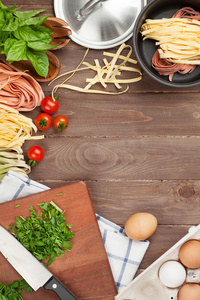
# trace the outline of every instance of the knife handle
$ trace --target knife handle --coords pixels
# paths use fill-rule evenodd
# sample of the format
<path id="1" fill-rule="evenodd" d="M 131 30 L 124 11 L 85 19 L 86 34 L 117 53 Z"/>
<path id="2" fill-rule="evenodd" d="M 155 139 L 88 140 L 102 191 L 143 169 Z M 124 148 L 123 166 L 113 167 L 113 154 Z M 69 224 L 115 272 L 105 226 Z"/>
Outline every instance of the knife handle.
<path id="1" fill-rule="evenodd" d="M 53 275 L 43 287 L 47 290 L 51 290 L 55 292 L 61 300 L 78 300 L 61 282 L 56 278 Z"/>

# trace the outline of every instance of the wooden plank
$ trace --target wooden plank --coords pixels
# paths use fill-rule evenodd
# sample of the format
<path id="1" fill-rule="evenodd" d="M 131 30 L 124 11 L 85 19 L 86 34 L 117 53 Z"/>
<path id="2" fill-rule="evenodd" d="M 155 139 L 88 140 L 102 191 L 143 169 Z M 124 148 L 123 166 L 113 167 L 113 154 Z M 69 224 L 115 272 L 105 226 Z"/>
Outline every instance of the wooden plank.
<path id="1" fill-rule="evenodd" d="M 21 0 L 16 0 L 13 4 L 13 1 L 11 0 L 2 1 L 5 6 L 9 7 L 15 5 L 20 8 L 21 11 L 39 9 L 45 9 L 45 11 L 40 14 L 43 15 L 49 15 L 54 16 L 54 11 L 53 4 L 54 0 L 45 0 L 41 2 L 43 3 L 39 3 L 39 1 L 35 0 L 28 1 L 28 2 Z"/>
<path id="2" fill-rule="evenodd" d="M 166 226 L 178 226 L 182 233 L 182 225 L 186 226 L 191 226 L 199 224 L 199 219 L 200 209 L 199 205 L 200 181 L 196 180 L 187 181 L 175 181 L 171 180 L 157 181 L 152 180 L 150 181 L 145 180 L 143 181 L 138 180 L 134 181 L 115 181 L 86 181 L 87 185 L 89 189 L 95 212 L 99 214 L 113 222 L 118 224 L 123 227 L 129 216 L 137 212 L 149 212 L 156 216 L 159 225 Z M 53 188 L 64 184 L 67 181 L 56 181 L 52 180 L 41 180 L 40 182 L 47 185 L 48 187 Z M 170 231 L 168 231 L 168 235 L 170 235 Z"/>
<path id="3" fill-rule="evenodd" d="M 200 159 L 199 152 L 200 142 L 199 138 L 162 138 L 164 137 L 123 138 L 62 138 L 58 136 L 57 138 L 47 138 L 38 142 L 44 149 L 45 153 L 45 158 L 36 168 L 32 170 L 31 177 L 36 180 L 43 179 L 66 180 L 76 180 L 80 179 L 85 180 L 143 180 L 190 179 L 200 179 Z M 27 141 L 23 148 L 25 154 L 31 145 L 36 144 L 36 141 Z"/>
<path id="4" fill-rule="evenodd" d="M 0 204 L 0 213 L 1 225 L 8 230 L 9 224 L 14 223 L 16 216 L 23 216 L 25 219 L 29 214 L 29 206 L 32 205 L 36 211 L 38 211 L 37 204 L 45 201 L 49 203 L 53 201 L 62 209 L 65 215 L 67 224 L 73 224 L 72 230 L 76 233 L 71 241 L 73 246 L 71 251 L 65 254 L 62 259 L 57 259 L 53 264 L 49 266 L 49 270 L 65 285 L 66 285 L 77 298 L 81 300 L 96 300 L 116 295 L 116 288 L 102 239 L 97 222 L 93 207 L 85 182 L 78 182 L 73 184 L 67 185 L 14 200 L 6 202 Z M 1 254 L 0 259 L 0 267 L 1 281 L 6 284 L 18 278 L 19 275 L 6 260 Z M 24 299 L 47 299 L 56 300 L 57 296 L 53 293 L 49 293 L 43 289 L 40 289 L 34 293 L 28 294 L 24 293 Z M 20 204 L 19 208 L 15 209 L 16 204 Z"/>
<path id="5" fill-rule="evenodd" d="M 23 0 L 15 0 L 15 3 L 18 7 L 18 5 L 29 6 L 51 6 L 53 7 L 54 0 L 44 0 L 41 2 L 40 2 L 37 0 L 29 0 L 28 2 Z M 3 0 L 4 5 L 9 6 L 13 6 L 14 4 L 13 5 L 13 0 Z"/>
<path id="6" fill-rule="evenodd" d="M 148 94 L 143 93 L 138 96 L 138 93 L 123 95 L 117 97 L 90 95 L 86 95 L 82 98 L 80 94 L 70 93 L 59 93 L 59 100 L 60 106 L 58 110 L 67 116 L 69 120 L 69 127 L 61 134 L 67 137 L 83 136 L 93 136 L 97 137 L 114 136 L 122 137 L 135 136 L 153 136 L 157 135 L 166 136 L 200 136 L 200 104 L 196 93 L 183 93 L 164 93 L 161 100 L 161 95 L 157 93 L 152 93 Z M 38 108 L 33 111 L 24 114 L 34 120 L 37 115 L 42 111 Z M 52 126 L 48 131 L 44 131 L 46 136 L 59 136 Z M 50 93 L 45 94 L 50 96 Z"/>

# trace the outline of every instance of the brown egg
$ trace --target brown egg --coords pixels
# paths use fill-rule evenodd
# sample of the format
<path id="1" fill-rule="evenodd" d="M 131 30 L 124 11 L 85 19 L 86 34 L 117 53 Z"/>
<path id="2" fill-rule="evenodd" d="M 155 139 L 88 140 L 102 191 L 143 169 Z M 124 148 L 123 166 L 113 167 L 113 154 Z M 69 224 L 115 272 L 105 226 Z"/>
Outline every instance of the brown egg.
<path id="1" fill-rule="evenodd" d="M 125 231 L 128 237 L 134 240 L 144 240 L 150 237 L 155 231 L 157 227 L 157 219 L 152 214 L 148 213 L 136 213 L 128 218 L 125 224 Z"/>
<path id="2" fill-rule="evenodd" d="M 180 260 L 184 266 L 185 266 L 192 269 L 199 268 L 200 268 L 200 241 L 196 240 L 189 240 L 182 245 L 179 251 L 179 256 Z"/>
<path id="3" fill-rule="evenodd" d="M 200 300 L 200 285 L 196 283 L 188 283 L 184 285 L 180 288 L 180 289 L 178 293 L 178 300 Z"/>

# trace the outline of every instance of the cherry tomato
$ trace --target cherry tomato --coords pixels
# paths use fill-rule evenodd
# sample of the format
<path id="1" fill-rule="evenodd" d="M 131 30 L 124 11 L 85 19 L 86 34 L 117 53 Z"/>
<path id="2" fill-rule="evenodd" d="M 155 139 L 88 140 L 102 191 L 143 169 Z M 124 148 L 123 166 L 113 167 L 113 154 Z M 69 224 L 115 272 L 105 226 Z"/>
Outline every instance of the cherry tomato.
<path id="1" fill-rule="evenodd" d="M 43 98 L 41 102 L 41 108 L 45 113 L 52 114 L 56 112 L 58 110 L 59 106 L 59 102 L 56 100 L 59 98 L 55 97 L 54 100 L 52 97 L 48 96 L 44 98 Z"/>
<path id="2" fill-rule="evenodd" d="M 46 130 L 49 129 L 52 123 L 52 118 L 49 114 L 43 113 L 39 114 L 35 119 L 35 123 L 38 128 L 38 129 L 42 130 Z"/>
<path id="3" fill-rule="evenodd" d="M 35 146 L 30 147 L 27 153 L 29 159 L 28 164 L 29 165 L 32 167 L 34 167 L 38 164 L 36 163 L 40 161 L 43 159 L 44 155 L 44 151 L 40 146 L 34 145 Z"/>
<path id="4" fill-rule="evenodd" d="M 60 132 L 61 132 L 67 128 L 68 124 L 68 118 L 66 116 L 62 115 L 59 115 L 55 117 L 53 121 L 53 124 L 55 128 L 56 129 Z"/>

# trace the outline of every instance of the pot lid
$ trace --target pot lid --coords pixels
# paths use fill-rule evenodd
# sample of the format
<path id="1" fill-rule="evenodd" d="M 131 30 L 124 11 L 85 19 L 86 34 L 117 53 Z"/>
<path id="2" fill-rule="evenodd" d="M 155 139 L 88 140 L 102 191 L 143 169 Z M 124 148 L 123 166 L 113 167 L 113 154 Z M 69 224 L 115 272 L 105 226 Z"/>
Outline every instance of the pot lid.
<path id="1" fill-rule="evenodd" d="M 63 19 L 69 24 L 69 27 L 72 31 L 70 38 L 75 42 L 83 46 L 94 49 L 104 49 L 116 46 L 128 40 L 132 35 L 135 21 L 138 15 L 147 2 L 147 0 L 54 0 L 54 8 L 56 17 Z"/>

